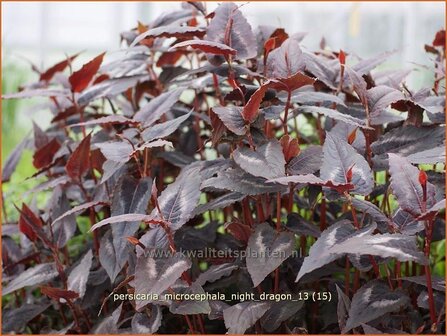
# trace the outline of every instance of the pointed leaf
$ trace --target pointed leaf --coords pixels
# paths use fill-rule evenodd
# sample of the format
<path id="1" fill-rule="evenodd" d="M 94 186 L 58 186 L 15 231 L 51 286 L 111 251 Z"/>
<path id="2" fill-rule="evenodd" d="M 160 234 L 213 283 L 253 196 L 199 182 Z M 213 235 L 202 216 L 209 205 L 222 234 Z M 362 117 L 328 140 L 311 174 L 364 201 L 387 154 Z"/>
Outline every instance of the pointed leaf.
<path id="1" fill-rule="evenodd" d="M 58 274 L 54 263 L 42 263 L 44 264 L 39 264 L 24 271 L 5 286 L 3 288 L 2 292 L 2 296 L 9 294 L 19 289 L 30 286 L 36 286 L 54 279 Z"/>
<path id="2" fill-rule="evenodd" d="M 19 231 L 25 234 L 28 239 L 32 241 L 36 241 L 37 237 L 39 236 L 38 229 L 42 228 L 43 224 L 41 219 L 23 202 L 18 223 Z"/>
<path id="3" fill-rule="evenodd" d="M 160 37 L 169 38 L 174 37 L 184 39 L 190 39 L 194 37 L 203 37 L 206 32 L 203 28 L 199 27 L 183 26 L 179 26 L 172 25 L 168 26 L 164 26 L 155 28 L 148 30 L 141 34 L 136 37 L 129 47 L 131 48 L 133 47 L 143 40 L 147 38 L 162 38 Z"/>
<path id="4" fill-rule="evenodd" d="M 114 192 L 111 207 L 111 217 L 127 214 L 145 214 L 151 196 L 152 180 L 150 177 L 146 177 L 140 180 L 137 180 L 129 176 L 124 176 L 120 181 Z M 117 223 L 112 226 L 112 233 L 114 249 L 113 249 L 116 254 L 117 264 L 117 268 L 122 268 L 128 260 L 130 253 L 130 247 L 125 238 L 133 236 L 138 229 L 139 225 L 139 221 L 129 222 Z"/>
<path id="5" fill-rule="evenodd" d="M 93 257 L 92 250 L 89 250 L 84 256 L 81 260 L 79 264 L 71 271 L 68 277 L 67 284 L 68 282 L 68 290 L 74 291 L 74 292 L 78 293 L 79 297 L 83 298 L 87 288 L 87 282 L 89 277 L 90 271 L 92 264 L 92 259 Z"/>
<path id="6" fill-rule="evenodd" d="M 302 113 L 317 113 L 322 114 L 332 119 L 339 121 L 365 129 L 370 129 L 363 120 L 354 117 L 348 114 L 342 113 L 336 110 L 323 107 L 309 106 L 301 106 L 296 110 Z"/>
<path id="7" fill-rule="evenodd" d="M 341 331 L 342 330 L 343 330 L 346 324 L 346 322 L 348 318 L 348 313 L 350 309 L 351 303 L 351 301 L 348 296 L 347 297 L 343 291 L 337 286 L 339 285 L 335 285 L 336 287 L 338 297 L 337 306 L 337 311 L 338 323 Z"/>
<path id="8" fill-rule="evenodd" d="M 277 233 L 273 228 L 266 223 L 258 224 L 254 232 L 248 242 L 246 264 L 247 262 L 247 269 L 253 281 L 254 287 L 258 286 L 269 274 L 281 265 L 283 261 L 287 259 L 292 254 L 294 247 L 294 238 L 293 234 L 284 232 Z"/>
<path id="9" fill-rule="evenodd" d="M 158 199 L 160 209 L 162 213 L 163 219 L 170 223 L 170 228 L 175 231 L 185 224 L 192 216 L 201 194 L 200 189 L 201 178 L 199 173 L 194 169 L 187 167 L 185 167 L 175 181 L 169 185 L 167 187 L 161 194 Z M 152 216 L 157 217 L 159 216 L 158 209 L 154 209 L 151 214 Z"/>
<path id="10" fill-rule="evenodd" d="M 185 300 L 181 301 L 172 301 L 172 302 L 169 308 L 170 312 L 174 314 L 188 315 L 203 314 L 208 314 L 211 312 L 211 308 L 207 300 Z M 179 294 L 190 295 L 205 295 L 204 289 L 196 283 L 192 283 L 190 286 L 186 284 L 174 288 L 174 291 Z"/>
<path id="11" fill-rule="evenodd" d="M 161 139 L 168 136 L 177 130 L 183 122 L 187 120 L 191 115 L 192 111 L 179 117 L 150 127 L 143 131 L 142 138 L 146 141 L 151 141 L 157 139 Z"/>
<path id="12" fill-rule="evenodd" d="M 239 9 L 237 5 L 231 2 L 225 2 L 220 4 L 214 12 L 214 16 L 207 27 L 206 40 L 225 44 L 237 51 L 235 59 L 244 59 L 257 57 L 257 46 L 256 39 L 253 33 L 250 25 Z"/>
<path id="13" fill-rule="evenodd" d="M 341 139 L 329 132 L 330 133 L 326 133 L 326 139 L 323 148 L 324 157 L 323 158 L 323 164 L 321 168 L 320 175 L 322 179 L 333 181 L 333 182 L 343 184 L 351 182 L 354 186 L 353 193 L 363 195 L 368 195 L 372 191 L 374 184 L 372 172 L 364 157 L 357 153 L 357 151 L 343 139 Z M 352 167 L 352 177 L 351 181 L 348 181 L 347 174 Z"/>
<path id="14" fill-rule="evenodd" d="M 131 155 L 134 150 L 134 148 L 129 142 L 125 141 L 109 141 L 111 142 L 96 143 L 95 146 L 100 149 L 101 153 L 103 154 L 106 159 L 112 161 L 116 163 L 125 163 L 130 160 Z"/>
<path id="15" fill-rule="evenodd" d="M 146 127 L 150 126 L 158 120 L 161 116 L 170 111 L 170 110 L 179 99 L 185 88 L 178 88 L 176 89 L 165 92 L 151 100 L 145 105 L 135 114 L 134 119 L 135 120 L 140 122 Z"/>
<path id="16" fill-rule="evenodd" d="M 89 84 L 99 69 L 103 60 L 105 53 L 102 53 L 89 62 L 83 65 L 81 69 L 75 72 L 69 77 L 69 81 L 71 85 L 72 92 L 80 92 L 84 90 Z"/>
<path id="17" fill-rule="evenodd" d="M 321 146 L 311 145 L 303 150 L 287 164 L 287 172 L 291 175 L 299 175 L 312 174 L 320 169 L 323 161 L 323 154 Z"/>
<path id="18" fill-rule="evenodd" d="M 370 116 L 372 117 L 375 116 L 380 115 L 382 111 L 386 109 L 392 103 L 400 100 L 404 98 L 403 94 L 399 91 L 386 86 L 377 86 L 367 90 L 367 98 Z"/>
<path id="19" fill-rule="evenodd" d="M 436 203 L 435 198 L 435 188 L 431 183 L 427 182 L 426 186 L 427 190 L 427 198 L 424 205 L 424 200 L 423 189 L 419 181 L 419 169 L 413 166 L 407 159 L 395 154 L 391 153 L 389 155 L 389 172 L 391 176 L 390 185 L 397 200 L 401 208 L 416 217 L 424 213 Z"/>
<path id="20" fill-rule="evenodd" d="M 233 156 L 236 163 L 247 172 L 254 176 L 263 177 L 269 179 L 279 177 L 285 175 L 285 160 L 281 145 L 276 139 L 274 139 L 261 146 L 259 146 L 255 152 L 245 147 L 239 148 L 233 152 Z"/>
<path id="21" fill-rule="evenodd" d="M 224 44 L 216 42 L 211 41 L 199 40 L 190 40 L 182 42 L 176 44 L 168 50 L 171 51 L 179 48 L 190 47 L 194 49 L 198 49 L 204 52 L 212 54 L 221 55 L 234 55 L 238 54 L 236 50 Z"/>
<path id="22" fill-rule="evenodd" d="M 314 245 L 310 248 L 309 255 L 305 258 L 298 275 L 296 281 L 299 281 L 304 275 L 313 271 L 347 254 L 362 255 L 373 255 L 383 257 L 391 257 L 396 258 L 401 261 L 407 261 L 412 260 L 423 264 L 426 263 L 423 253 L 419 251 L 414 237 L 398 234 L 372 234 L 376 228 L 376 224 L 365 227 L 359 230 L 355 230 L 351 223 L 345 220 L 342 220 L 323 231 L 320 237 Z"/>
<path id="23" fill-rule="evenodd" d="M 410 299 L 402 292 L 398 290 L 392 292 L 385 283 L 376 280 L 369 282 L 363 286 L 354 294 L 349 312 L 349 317 L 343 330 L 342 333 L 346 333 L 350 330 L 363 324 L 373 320 L 387 313 L 396 311 L 410 303 Z"/>
<path id="24" fill-rule="evenodd" d="M 133 123 L 133 121 L 121 115 L 111 115 L 103 117 L 102 117 L 84 122 L 69 125 L 69 127 L 90 126 L 102 125 L 119 124 L 129 124 Z"/>
<path id="25" fill-rule="evenodd" d="M 90 149 L 91 133 L 82 140 L 73 152 L 69 158 L 67 162 L 65 167 L 67 174 L 70 178 L 78 180 L 85 174 L 90 167 Z"/>
<path id="26" fill-rule="evenodd" d="M 321 104 L 329 102 L 330 103 L 334 103 L 338 105 L 346 106 L 343 100 L 337 96 L 329 93 L 310 91 L 297 91 L 292 94 L 291 98 L 291 102 L 298 103 L 303 105 L 316 104 Z"/>
<path id="27" fill-rule="evenodd" d="M 242 135 L 246 134 L 247 130 L 245 126 L 245 122 L 242 116 L 243 107 L 229 106 L 231 107 L 213 107 L 213 111 L 230 131 L 237 135 Z"/>
<path id="28" fill-rule="evenodd" d="M 194 216 L 201 214 L 205 212 L 218 209 L 222 209 L 230 205 L 240 201 L 244 198 L 247 197 L 243 194 L 238 192 L 231 192 L 226 194 L 225 194 L 214 199 L 204 204 L 199 205 L 194 211 Z"/>
<path id="29" fill-rule="evenodd" d="M 79 294 L 73 291 L 69 290 L 65 290 L 49 286 L 41 286 L 40 289 L 42 294 L 47 296 L 58 301 L 68 301 L 68 300 L 72 301 L 78 298 Z"/>
<path id="30" fill-rule="evenodd" d="M 52 303 L 46 302 L 47 303 L 31 304 L 26 304 L 14 309 L 4 309 L 2 313 L 2 332 L 5 333 L 15 332 L 16 333 L 21 333 L 23 328 L 32 320 L 36 317 L 44 312 Z"/>
<path id="31" fill-rule="evenodd" d="M 196 279 L 195 283 L 201 286 L 205 285 L 205 283 L 211 283 L 216 281 L 222 278 L 222 277 L 226 277 L 230 275 L 233 271 L 239 269 L 239 266 L 235 264 L 225 263 L 224 264 L 216 265 L 211 266 L 206 272 L 200 274 L 198 278 Z"/>
<path id="32" fill-rule="evenodd" d="M 53 225 L 57 222 L 58 222 L 67 217 L 80 211 L 83 211 L 92 207 L 97 206 L 95 205 L 107 204 L 106 202 L 102 201 L 92 201 L 82 204 L 78 205 L 74 207 L 70 210 L 61 215 L 53 221 L 52 225 Z"/>
<path id="33" fill-rule="evenodd" d="M 352 190 L 354 187 L 354 185 L 348 182 L 346 183 L 341 183 L 333 182 L 330 180 L 325 181 L 316 176 L 312 174 L 308 174 L 304 175 L 294 175 L 283 177 L 267 180 L 268 183 L 279 183 L 284 185 L 288 185 L 289 183 L 304 184 L 309 184 L 313 185 L 322 186 L 333 189 L 341 193 Z"/>
<path id="34" fill-rule="evenodd" d="M 291 77 L 300 71 L 303 71 L 305 66 L 304 61 L 302 57 L 302 52 L 298 42 L 294 38 L 289 38 L 284 41 L 280 47 L 276 49 L 269 53 L 267 60 L 267 73 L 268 77 L 273 78 L 287 78 Z"/>
<path id="35" fill-rule="evenodd" d="M 285 190 L 285 186 L 270 184 L 266 184 L 266 179 L 260 177 L 256 177 L 239 168 L 232 168 L 217 172 L 217 177 L 212 177 L 202 182 L 201 188 L 203 189 L 208 188 L 226 190 L 241 193 L 245 195 L 257 195 Z"/>
<path id="36" fill-rule="evenodd" d="M 37 149 L 33 156 L 33 165 L 38 169 L 44 168 L 45 167 L 52 163 L 55 155 L 57 153 L 61 146 L 59 142 L 56 138 L 53 138 L 53 139 L 41 147 L 42 148 Z"/>
<path id="37" fill-rule="evenodd" d="M 44 72 L 40 74 L 40 76 L 39 80 L 42 81 L 50 81 L 57 72 L 61 72 L 65 70 L 65 68 L 80 54 L 76 54 L 56 64 L 49 68 Z"/>
<path id="38" fill-rule="evenodd" d="M 19 163 L 22 156 L 23 151 L 28 147 L 30 143 L 30 138 L 26 137 L 14 148 L 6 159 L 3 165 L 2 173 L 1 178 L 2 176 L 2 182 L 4 183 L 9 181 L 12 175 L 15 171 L 18 164 Z"/>
<path id="39" fill-rule="evenodd" d="M 110 224 L 120 223 L 133 222 L 148 222 L 154 218 L 153 216 L 144 214 L 122 214 L 124 215 L 119 215 L 107 218 L 102 220 L 91 227 L 89 231 L 91 232 L 103 226 Z"/>

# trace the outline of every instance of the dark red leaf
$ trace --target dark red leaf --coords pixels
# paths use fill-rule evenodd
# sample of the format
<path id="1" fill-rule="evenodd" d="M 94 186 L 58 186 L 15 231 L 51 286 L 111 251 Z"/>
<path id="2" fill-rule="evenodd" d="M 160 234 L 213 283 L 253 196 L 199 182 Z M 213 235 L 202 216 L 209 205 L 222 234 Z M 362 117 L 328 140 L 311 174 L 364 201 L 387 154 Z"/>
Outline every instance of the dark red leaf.
<path id="1" fill-rule="evenodd" d="M 286 41 L 289 37 L 289 36 L 285 31 L 283 28 L 278 28 L 274 30 L 274 31 L 270 36 L 270 38 L 276 38 L 276 44 L 275 48 L 280 47 L 284 41 Z"/>
<path id="2" fill-rule="evenodd" d="M 110 76 L 107 74 L 102 74 L 100 75 L 96 78 L 95 79 L 93 82 L 93 84 L 98 84 L 106 80 L 110 79 Z"/>
<path id="3" fill-rule="evenodd" d="M 271 51 L 277 47 L 276 43 L 277 39 L 276 37 L 270 37 L 264 44 L 264 58 L 268 58 L 267 57 L 270 52 Z"/>
<path id="4" fill-rule="evenodd" d="M 93 58 L 93 60 L 83 65 L 81 69 L 75 72 L 69 77 L 69 81 L 71 85 L 72 92 L 80 92 L 84 90 L 89 84 L 98 71 L 102 63 L 105 52 Z"/>
<path id="5" fill-rule="evenodd" d="M 159 67 L 163 67 L 167 65 L 173 65 L 186 53 L 183 51 L 179 50 L 177 51 L 169 51 L 162 54 L 158 59 L 156 65 Z"/>
<path id="6" fill-rule="evenodd" d="M 445 47 L 446 43 L 446 32 L 445 30 L 441 30 L 437 32 L 434 39 L 432 43 L 433 46 L 436 46 Z"/>
<path id="7" fill-rule="evenodd" d="M 37 238 L 36 228 L 42 228 L 43 225 L 41 219 L 36 215 L 34 213 L 24 202 L 20 211 L 19 209 L 20 215 L 18 225 L 21 232 L 27 236 L 27 238 L 34 242 Z"/>
<path id="8" fill-rule="evenodd" d="M 41 148 L 49 142 L 49 138 L 47 134 L 33 121 L 33 127 L 34 141 L 34 145 L 35 149 L 37 149 Z"/>
<path id="9" fill-rule="evenodd" d="M 48 286 L 41 286 L 40 288 L 42 294 L 46 295 L 51 298 L 57 300 L 63 299 L 69 301 L 71 301 L 79 297 L 79 294 L 73 291 L 69 290 L 65 290 Z"/>
<path id="10" fill-rule="evenodd" d="M 283 150 L 284 157 L 287 163 L 293 158 L 295 157 L 300 153 L 300 149 L 298 139 L 295 138 L 291 138 L 290 135 L 285 135 L 281 138 L 280 142 Z"/>
<path id="11" fill-rule="evenodd" d="M 265 83 L 256 90 L 251 96 L 249 100 L 243 109 L 242 114 L 243 119 L 248 122 L 251 123 L 255 120 L 259 113 L 259 108 L 262 101 L 267 91 L 272 84 L 272 81 L 268 81 Z"/>
<path id="12" fill-rule="evenodd" d="M 233 236 L 238 240 L 247 243 L 249 238 L 250 238 L 252 231 L 250 227 L 237 219 L 233 221 L 225 224 L 225 229 Z"/>
<path id="13" fill-rule="evenodd" d="M 52 163 L 54 156 L 61 146 L 57 139 L 53 138 L 52 140 L 42 147 L 38 149 L 35 153 L 33 157 L 33 164 L 35 168 L 40 169 L 47 166 Z"/>
<path id="14" fill-rule="evenodd" d="M 315 81 L 315 79 L 303 74 L 299 72 L 288 78 L 282 78 L 278 81 L 273 81 L 270 87 L 278 91 L 285 90 L 289 91 L 293 91 L 307 85 L 313 85 Z"/>
<path id="15" fill-rule="evenodd" d="M 77 180 L 81 178 L 84 173 L 89 169 L 90 165 L 90 148 L 91 134 L 90 134 L 84 138 L 77 147 L 71 155 L 68 160 L 65 167 L 68 176 L 73 179 Z"/>
<path id="16" fill-rule="evenodd" d="M 56 115 L 51 121 L 53 123 L 63 120 L 64 120 L 80 112 L 79 111 L 75 106 L 71 106 Z"/>
<path id="17" fill-rule="evenodd" d="M 54 75 L 58 72 L 61 72 L 65 70 L 65 68 L 80 54 L 76 54 L 63 61 L 60 62 L 48 69 L 40 75 L 40 81 L 50 81 Z"/>
<path id="18" fill-rule="evenodd" d="M 292 91 L 297 89 L 303 86 L 313 84 L 315 80 L 301 73 L 297 73 L 289 78 L 281 78 L 280 80 L 272 79 L 267 81 L 254 92 L 247 103 L 244 107 L 242 113 L 243 119 L 251 124 L 255 120 L 259 113 L 259 108 L 262 101 L 269 88 L 279 91 Z"/>

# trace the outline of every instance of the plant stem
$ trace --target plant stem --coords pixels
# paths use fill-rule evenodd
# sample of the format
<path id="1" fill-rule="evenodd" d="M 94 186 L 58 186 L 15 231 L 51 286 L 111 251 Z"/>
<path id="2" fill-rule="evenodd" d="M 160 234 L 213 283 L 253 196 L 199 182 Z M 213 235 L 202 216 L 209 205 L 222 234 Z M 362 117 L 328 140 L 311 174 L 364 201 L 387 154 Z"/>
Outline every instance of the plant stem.
<path id="1" fill-rule="evenodd" d="M 291 97 L 291 92 L 292 91 L 288 90 L 288 94 L 286 103 L 285 108 L 284 120 L 283 122 L 284 134 L 287 135 L 288 133 L 288 113 L 290 105 Z"/>
<path id="2" fill-rule="evenodd" d="M 345 269 L 345 294 L 347 297 L 351 297 L 349 296 L 350 284 L 350 262 L 348 256 L 346 256 Z"/>
<path id="3" fill-rule="evenodd" d="M 433 220 L 431 219 L 426 222 L 425 243 L 425 250 L 424 248 L 425 255 L 428 260 L 425 266 L 425 273 L 427 285 L 429 304 L 430 317 L 432 324 L 436 324 L 437 319 L 436 317 L 436 313 L 433 292 L 431 275 L 430 260 L 430 248 L 432 236 L 432 232 Z"/>
<path id="4" fill-rule="evenodd" d="M 435 325 L 437 320 L 436 317 L 436 313 L 433 292 L 431 276 L 430 261 L 430 250 L 432 237 L 433 217 L 425 221 L 425 240 L 424 253 L 427 259 L 427 263 L 424 266 L 425 273 L 427 285 L 429 305 L 430 317 L 433 326 Z M 427 210 L 427 183 L 421 183 L 422 188 L 423 192 L 423 199 L 421 209 L 423 213 Z"/>
<path id="5" fill-rule="evenodd" d="M 281 229 L 281 196 L 280 192 L 277 192 L 276 203 L 276 230 L 278 235 Z M 279 266 L 275 271 L 274 291 L 275 294 L 277 294 L 279 290 L 279 279 L 280 281 Z"/>

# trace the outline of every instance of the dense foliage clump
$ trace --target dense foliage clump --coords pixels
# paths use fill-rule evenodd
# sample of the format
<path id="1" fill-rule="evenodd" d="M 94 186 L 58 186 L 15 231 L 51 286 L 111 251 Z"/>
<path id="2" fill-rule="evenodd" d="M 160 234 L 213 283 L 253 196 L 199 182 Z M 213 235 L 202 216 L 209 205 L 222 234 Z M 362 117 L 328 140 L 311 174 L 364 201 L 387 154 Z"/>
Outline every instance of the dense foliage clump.
<path id="1" fill-rule="evenodd" d="M 376 70 L 392 53 L 362 60 L 347 51 L 333 51 L 322 43 L 320 51 L 304 50 L 300 44 L 305 35 L 270 26 L 251 27 L 236 4 L 226 2 L 209 14 L 202 3 L 195 1 L 121 35 L 126 51 L 112 55 L 102 53 L 80 68 L 74 55 L 40 73 L 38 81 L 3 99 L 45 97 L 54 117 L 45 131 L 35 124 L 32 138 L 25 137 L 3 166 L 3 183 L 7 184 L 24 150 L 31 150 L 36 173 L 31 177 L 45 180 L 27 193 L 47 196 L 44 205 L 33 202 L 16 204 L 17 220 L 4 221 L 2 228 L 3 288 L 2 332 L 35 333 L 246 333 L 444 333 L 445 317 L 444 245 L 445 161 L 445 31 L 438 32 L 432 44 L 424 46 L 432 62 L 433 86 L 414 91 L 404 83 L 410 71 L 400 69 L 383 71 Z"/>

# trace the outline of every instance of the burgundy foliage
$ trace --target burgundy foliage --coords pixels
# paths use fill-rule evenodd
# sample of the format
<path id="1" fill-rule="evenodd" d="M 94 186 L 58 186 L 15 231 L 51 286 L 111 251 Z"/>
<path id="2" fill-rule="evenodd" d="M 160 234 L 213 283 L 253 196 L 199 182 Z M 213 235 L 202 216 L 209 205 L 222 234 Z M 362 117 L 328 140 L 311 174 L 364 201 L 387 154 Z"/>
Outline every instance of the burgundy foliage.
<path id="1" fill-rule="evenodd" d="M 39 74 L 39 81 L 3 98 L 47 97 L 53 116 L 51 126 L 44 131 L 35 125 L 32 138 L 22 141 L 3 165 L 3 182 L 8 183 L 24 150 L 32 149 L 36 176 L 46 180 L 28 193 L 47 195 L 47 204 L 40 208 L 33 202 L 16 205 L 18 219 L 3 224 L 3 331 L 7 333 L 214 333 L 445 333 L 445 280 L 433 275 L 432 242 L 444 239 L 445 173 L 445 31 L 440 31 L 425 48 L 433 62 L 433 85 L 415 92 L 405 85 L 406 70 L 383 71 L 376 70 L 392 53 L 361 60 L 346 51 L 306 50 L 300 44 L 305 35 L 270 26 L 251 27 L 236 4 L 224 2 L 211 14 L 201 2 L 191 3 L 121 35 L 126 52 L 110 63 L 105 52 L 81 66 L 75 54 Z M 206 300 L 164 299 L 166 293 L 197 295 L 222 293 Z M 160 298 L 116 299 L 127 294 L 160 294 Z M 260 300 L 243 300 L 231 294 L 247 293 Z M 291 294 L 294 299 L 272 300 L 275 294 Z M 205 254 L 211 250 L 227 252 L 222 256 Z"/>

